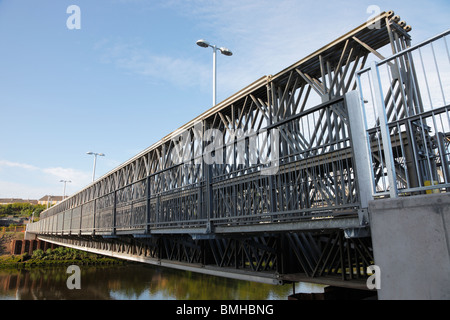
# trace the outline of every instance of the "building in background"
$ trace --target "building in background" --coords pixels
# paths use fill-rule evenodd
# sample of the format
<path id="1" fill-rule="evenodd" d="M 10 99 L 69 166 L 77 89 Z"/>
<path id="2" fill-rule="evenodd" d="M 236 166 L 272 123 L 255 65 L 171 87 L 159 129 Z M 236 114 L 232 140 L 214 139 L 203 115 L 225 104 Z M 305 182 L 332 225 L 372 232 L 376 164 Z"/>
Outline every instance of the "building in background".
<path id="1" fill-rule="evenodd" d="M 58 196 L 46 195 L 39 199 L 38 204 L 48 205 L 50 206 L 54 205 L 63 200 L 63 196 Z"/>

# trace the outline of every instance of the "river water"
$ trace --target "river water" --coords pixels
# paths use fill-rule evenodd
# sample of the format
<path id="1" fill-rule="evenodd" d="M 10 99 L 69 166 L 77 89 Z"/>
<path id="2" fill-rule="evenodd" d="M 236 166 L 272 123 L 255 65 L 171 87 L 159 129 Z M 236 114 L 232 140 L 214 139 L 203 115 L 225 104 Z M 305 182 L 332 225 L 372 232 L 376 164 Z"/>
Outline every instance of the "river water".
<path id="1" fill-rule="evenodd" d="M 80 289 L 69 289 L 66 282 L 72 273 L 67 273 L 67 267 L 49 268 L 36 268 L 29 270 L 0 270 L 0 300 L 141 300 L 286 300 L 293 290 L 292 284 L 279 286 L 224 278 L 142 264 L 132 264 L 128 265 L 96 267 L 90 266 L 80 266 Z M 295 292 L 323 292 L 324 286 L 304 283 L 296 283 Z"/>

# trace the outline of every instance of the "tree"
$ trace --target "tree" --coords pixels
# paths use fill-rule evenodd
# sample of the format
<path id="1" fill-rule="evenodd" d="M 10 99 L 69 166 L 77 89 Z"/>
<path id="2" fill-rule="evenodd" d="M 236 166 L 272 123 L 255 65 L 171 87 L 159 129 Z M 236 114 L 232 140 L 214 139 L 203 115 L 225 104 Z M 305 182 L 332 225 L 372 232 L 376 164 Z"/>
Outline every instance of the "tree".
<path id="1" fill-rule="evenodd" d="M 44 205 L 39 204 L 35 205 L 28 203 L 12 203 L 14 204 L 0 205 L 0 216 L 6 216 L 10 215 L 24 217 L 31 217 L 34 211 L 34 217 L 37 218 L 41 215 L 39 214 L 46 209 L 46 206 Z"/>

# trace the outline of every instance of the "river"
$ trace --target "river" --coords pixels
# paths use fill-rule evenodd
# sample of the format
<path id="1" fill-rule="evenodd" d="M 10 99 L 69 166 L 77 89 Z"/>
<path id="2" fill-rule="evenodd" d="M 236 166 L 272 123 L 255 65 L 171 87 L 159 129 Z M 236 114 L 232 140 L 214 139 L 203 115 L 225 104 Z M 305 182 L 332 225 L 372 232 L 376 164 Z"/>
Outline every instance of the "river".
<path id="1" fill-rule="evenodd" d="M 0 300 L 158 300 L 286 300 L 293 290 L 292 284 L 280 286 L 224 278 L 142 264 L 130 264 L 117 266 L 80 266 L 80 289 L 68 289 L 67 281 L 71 274 L 67 273 L 67 267 L 47 268 L 36 268 L 28 270 L 0 270 Z M 295 292 L 323 292 L 323 286 L 304 283 L 296 283 Z"/>

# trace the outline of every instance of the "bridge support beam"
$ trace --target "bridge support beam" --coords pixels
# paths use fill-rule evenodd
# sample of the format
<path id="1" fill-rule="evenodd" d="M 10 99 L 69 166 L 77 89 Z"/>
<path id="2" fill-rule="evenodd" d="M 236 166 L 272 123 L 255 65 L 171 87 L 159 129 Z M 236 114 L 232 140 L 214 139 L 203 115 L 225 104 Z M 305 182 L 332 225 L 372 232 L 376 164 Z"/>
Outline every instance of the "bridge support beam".
<path id="1" fill-rule="evenodd" d="M 301 281 L 353 288 L 366 289 L 367 266 L 374 264 L 370 238 L 346 238 L 342 229 L 327 230 L 316 230 L 295 232 L 236 234 L 229 235 L 221 234 L 192 236 L 187 234 L 173 235 L 153 235 L 82 236 L 38 235 L 39 239 L 52 243 L 98 254 L 160 266 L 243 280 L 277 284 Z"/>
<path id="2" fill-rule="evenodd" d="M 384 300 L 401 299 L 450 300 L 450 193 L 444 193 L 371 201 L 369 207 L 375 264 L 380 267 L 381 280 L 378 298 Z"/>
<path id="3" fill-rule="evenodd" d="M 350 131 L 356 170 L 356 178 L 359 191 L 359 195 L 361 206 L 358 214 L 359 216 L 361 226 L 366 226 L 368 223 L 367 210 L 369 201 L 373 200 L 372 193 L 372 181 L 369 170 L 366 169 L 371 167 L 367 142 L 367 134 L 365 128 L 362 102 L 360 97 L 358 91 L 354 90 L 345 94 L 345 102 L 349 119 Z"/>

